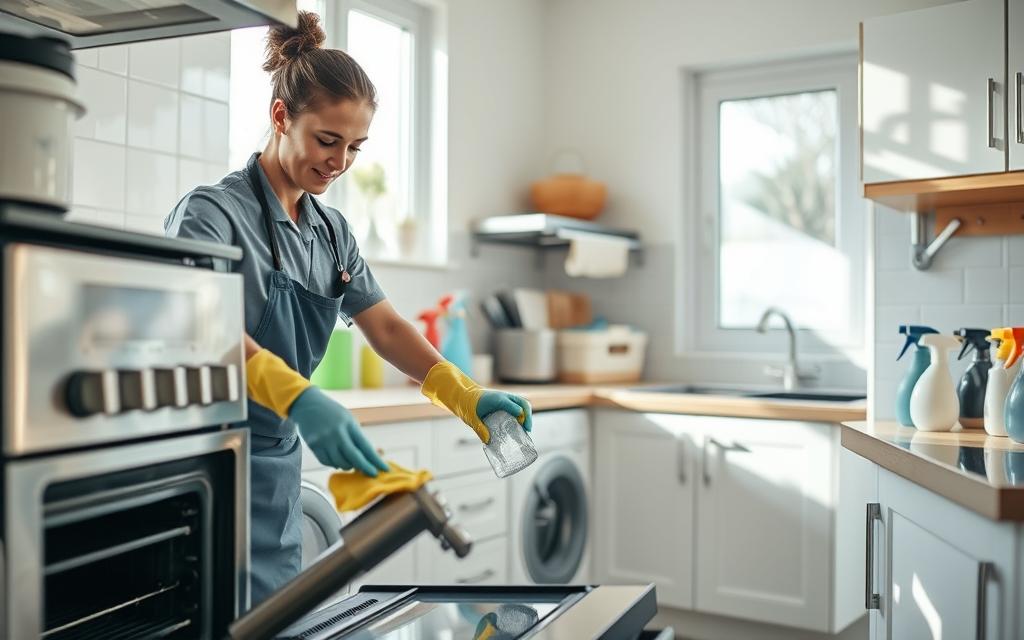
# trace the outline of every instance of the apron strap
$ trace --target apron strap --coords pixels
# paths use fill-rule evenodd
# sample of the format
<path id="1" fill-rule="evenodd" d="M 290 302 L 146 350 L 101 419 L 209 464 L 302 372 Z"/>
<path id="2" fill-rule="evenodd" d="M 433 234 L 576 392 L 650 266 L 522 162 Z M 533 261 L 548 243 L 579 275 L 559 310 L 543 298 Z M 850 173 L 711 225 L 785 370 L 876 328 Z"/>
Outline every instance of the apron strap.
<path id="1" fill-rule="evenodd" d="M 260 204 L 272 254 L 274 267 L 277 272 L 282 270 L 279 247 L 274 222 L 271 215 L 269 206 L 261 182 L 258 177 L 259 168 L 256 166 L 258 162 L 259 154 L 253 156 L 253 158 L 247 167 L 247 172 L 251 186 Z"/>
<path id="2" fill-rule="evenodd" d="M 338 241 L 333 226 L 318 202 L 312 195 L 307 194 L 315 210 L 327 228 L 331 250 L 339 273 L 343 272 L 344 270 L 340 256 Z"/>

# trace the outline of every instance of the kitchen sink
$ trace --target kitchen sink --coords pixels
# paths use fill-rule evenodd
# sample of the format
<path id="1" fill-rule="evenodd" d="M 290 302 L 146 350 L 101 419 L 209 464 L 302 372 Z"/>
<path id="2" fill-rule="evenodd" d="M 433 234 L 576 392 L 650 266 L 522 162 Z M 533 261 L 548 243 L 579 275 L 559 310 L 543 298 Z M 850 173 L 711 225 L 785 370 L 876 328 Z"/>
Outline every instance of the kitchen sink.
<path id="1" fill-rule="evenodd" d="M 749 395 L 749 390 L 733 388 L 726 388 L 706 386 L 686 384 L 673 385 L 631 388 L 629 391 L 637 392 L 660 393 L 668 393 L 710 395 L 743 396 Z"/>
<path id="2" fill-rule="evenodd" d="M 835 391 L 806 389 L 798 391 L 754 391 L 749 389 L 707 386 L 686 384 L 650 387 L 636 387 L 628 390 L 636 392 L 710 395 L 718 395 L 759 399 L 765 399 L 826 402 L 852 402 L 865 399 L 867 394 L 860 392 L 839 392 Z"/>
<path id="3" fill-rule="evenodd" d="M 857 393 L 817 392 L 809 390 L 804 391 L 778 392 L 745 394 L 745 397 L 764 399 L 795 400 L 803 400 L 827 402 L 851 402 L 865 399 L 867 394 Z"/>

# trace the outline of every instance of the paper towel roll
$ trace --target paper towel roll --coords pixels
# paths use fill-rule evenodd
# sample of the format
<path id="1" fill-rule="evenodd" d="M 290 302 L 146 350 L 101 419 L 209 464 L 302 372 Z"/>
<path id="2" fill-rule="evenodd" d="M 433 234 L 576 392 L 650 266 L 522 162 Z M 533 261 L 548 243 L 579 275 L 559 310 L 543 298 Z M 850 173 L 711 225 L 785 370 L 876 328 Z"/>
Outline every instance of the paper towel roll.
<path id="1" fill-rule="evenodd" d="M 565 264 L 566 273 L 572 277 L 608 278 L 623 276 L 628 266 L 629 250 L 632 243 L 629 239 L 585 233 L 575 233 L 569 235 L 570 245 Z"/>

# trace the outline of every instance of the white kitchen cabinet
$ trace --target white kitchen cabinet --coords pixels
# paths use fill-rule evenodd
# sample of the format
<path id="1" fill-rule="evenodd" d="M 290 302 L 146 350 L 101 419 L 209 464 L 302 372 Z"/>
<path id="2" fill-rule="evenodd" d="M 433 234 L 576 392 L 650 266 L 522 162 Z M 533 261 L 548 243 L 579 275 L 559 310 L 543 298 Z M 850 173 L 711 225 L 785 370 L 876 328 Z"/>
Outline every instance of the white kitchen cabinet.
<path id="1" fill-rule="evenodd" d="M 1008 119 L 1009 171 L 1024 170 L 1024 97 L 1024 0 L 1009 0 L 1007 10 L 1008 33 L 1011 35 L 1008 41 L 1007 75 L 1009 115 Z"/>
<path id="2" fill-rule="evenodd" d="M 830 627 L 830 563 L 824 560 L 830 557 L 832 545 L 833 481 L 833 425 L 809 423 L 709 417 L 698 419 L 702 432 L 701 479 L 696 512 L 697 539 L 696 609 L 721 615 L 825 631 Z"/>
<path id="3" fill-rule="evenodd" d="M 1016 567 L 1018 532 L 1015 523 L 991 521 L 886 470 L 879 469 L 879 495 L 885 528 L 884 563 L 885 591 L 882 595 L 886 616 L 884 633 L 877 634 L 877 638 L 905 639 L 928 638 L 971 638 L 1004 639 L 1019 638 L 1016 619 L 1020 600 Z"/>
<path id="4" fill-rule="evenodd" d="M 1006 112 L 1006 73 L 1005 0 L 969 0 L 908 12 L 869 19 L 863 23 L 862 42 L 862 167 L 864 184 L 1000 172 L 1007 170 Z M 1024 31 L 1010 29 L 1011 50 L 1017 51 Z M 1010 0 L 1011 6 L 1019 8 L 1021 0 Z M 1011 19 L 1020 20 L 1015 10 Z"/>
<path id="5" fill-rule="evenodd" d="M 595 412 L 594 574 L 597 583 L 655 583 L 659 602 L 664 605 L 692 609 L 694 494 L 697 472 L 692 435 L 685 433 L 679 420 L 682 416 L 599 410 Z"/>
<path id="6" fill-rule="evenodd" d="M 992 521 L 962 507 L 910 481 L 844 450 L 840 482 L 846 482 L 851 473 L 862 476 L 867 465 L 877 476 L 877 497 L 851 496 L 840 505 L 851 517 L 859 518 L 872 537 L 865 540 L 864 557 L 872 570 L 859 584 L 851 580 L 850 586 L 863 590 L 866 599 L 873 596 L 877 607 L 870 612 L 870 640 L 931 640 L 937 638 L 1007 640 L 1020 637 L 1017 616 L 1021 600 L 1019 573 L 1021 533 L 1016 523 Z M 876 517 L 871 518 L 869 505 L 875 506 Z"/>
<path id="7" fill-rule="evenodd" d="M 366 434 L 373 446 L 380 450 L 385 461 L 393 461 L 409 469 L 429 468 L 432 463 L 432 425 L 430 421 L 411 421 L 401 423 L 365 427 Z M 423 581 L 421 568 L 429 562 L 428 555 L 442 552 L 436 541 L 428 533 L 422 535 L 353 583 L 353 590 L 364 584 L 416 584 Z M 344 514 L 343 518 L 346 523 L 354 518 L 353 514 Z"/>

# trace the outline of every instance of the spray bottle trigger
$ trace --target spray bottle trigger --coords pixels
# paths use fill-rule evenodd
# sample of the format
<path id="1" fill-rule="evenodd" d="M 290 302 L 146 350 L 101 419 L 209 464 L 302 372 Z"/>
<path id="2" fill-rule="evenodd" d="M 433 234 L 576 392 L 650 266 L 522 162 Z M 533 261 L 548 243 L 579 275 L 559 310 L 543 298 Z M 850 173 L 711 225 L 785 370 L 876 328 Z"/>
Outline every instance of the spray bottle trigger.
<path id="1" fill-rule="evenodd" d="M 973 343 L 968 340 L 964 340 L 960 351 L 957 357 L 957 360 L 961 360 L 973 347 Z"/>
<path id="2" fill-rule="evenodd" d="M 896 359 L 897 361 L 901 359 L 905 354 L 909 348 L 914 342 L 913 337 L 908 335 L 907 339 Z"/>

